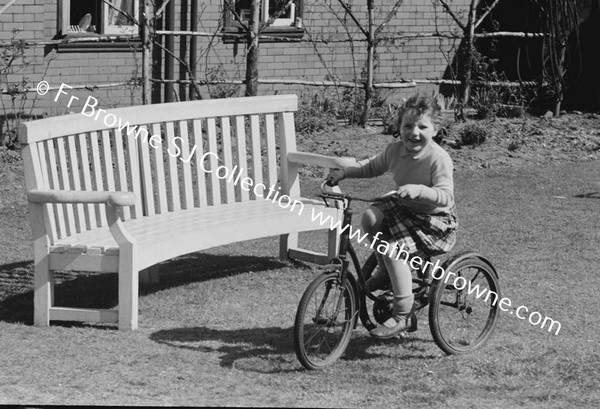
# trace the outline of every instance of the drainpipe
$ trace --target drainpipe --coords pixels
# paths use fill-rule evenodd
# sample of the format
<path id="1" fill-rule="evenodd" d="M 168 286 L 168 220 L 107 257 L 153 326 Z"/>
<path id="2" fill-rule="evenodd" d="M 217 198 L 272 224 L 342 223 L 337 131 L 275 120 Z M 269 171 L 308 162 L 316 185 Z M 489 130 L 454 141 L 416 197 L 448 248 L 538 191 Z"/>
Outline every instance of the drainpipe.
<path id="1" fill-rule="evenodd" d="M 165 38 L 165 48 L 170 52 L 165 52 L 165 79 L 170 80 L 174 79 L 174 62 L 173 55 L 175 46 L 174 43 L 174 36 L 169 34 Z M 170 31 L 174 31 L 175 21 L 175 1 L 169 1 L 165 11 L 166 26 L 164 30 Z M 164 102 L 173 102 L 173 83 L 169 82 L 165 84 Z"/>
<path id="2" fill-rule="evenodd" d="M 190 80 L 195 80 L 197 75 L 196 71 L 197 67 L 196 61 L 197 59 L 197 36 L 191 36 L 190 41 L 190 64 L 189 64 L 192 77 Z M 197 22 L 198 16 L 198 0 L 191 0 L 190 21 L 190 30 L 193 32 L 197 31 L 198 26 Z M 189 91 L 189 100 L 195 100 L 196 96 L 194 84 L 190 84 Z"/>

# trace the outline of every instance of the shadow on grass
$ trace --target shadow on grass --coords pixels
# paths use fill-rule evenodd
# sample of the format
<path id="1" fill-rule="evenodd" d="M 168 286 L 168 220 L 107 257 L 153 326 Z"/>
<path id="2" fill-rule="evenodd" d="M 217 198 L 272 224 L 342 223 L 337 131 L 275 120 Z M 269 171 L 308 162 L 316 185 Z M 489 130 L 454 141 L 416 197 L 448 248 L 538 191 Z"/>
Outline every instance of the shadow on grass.
<path id="1" fill-rule="evenodd" d="M 590 193 L 585 193 L 574 195 L 574 197 L 581 198 L 585 198 L 600 199 L 600 192 L 588 192 Z"/>
<path id="2" fill-rule="evenodd" d="M 160 284 L 140 285 L 140 296 L 195 282 L 201 282 L 251 272 L 258 272 L 282 268 L 290 265 L 273 258 L 248 256 L 217 255 L 194 253 L 160 264 Z M 73 307 L 110 309 L 118 305 L 118 275 L 113 273 L 107 274 L 72 272 L 55 272 L 55 305 Z M 31 325 L 33 321 L 33 263 L 29 261 L 0 265 L 0 321 Z M 68 322 L 62 325 L 82 325 Z"/>
<path id="3" fill-rule="evenodd" d="M 158 343 L 195 352 L 218 354 L 221 366 L 254 372 L 267 373 L 283 373 L 304 370 L 295 356 L 293 341 L 293 329 L 276 327 L 262 328 L 250 328 L 227 330 L 218 330 L 206 327 L 188 327 L 163 330 L 151 334 L 150 339 Z M 438 355 L 424 355 L 427 349 L 423 347 L 423 342 L 433 342 L 430 340 L 413 337 L 400 339 L 376 340 L 368 336 L 358 336 L 354 334 L 346 351 L 341 361 L 349 362 L 391 357 L 389 353 L 390 348 L 403 348 L 400 359 L 404 360 L 413 359 L 438 359 Z"/>

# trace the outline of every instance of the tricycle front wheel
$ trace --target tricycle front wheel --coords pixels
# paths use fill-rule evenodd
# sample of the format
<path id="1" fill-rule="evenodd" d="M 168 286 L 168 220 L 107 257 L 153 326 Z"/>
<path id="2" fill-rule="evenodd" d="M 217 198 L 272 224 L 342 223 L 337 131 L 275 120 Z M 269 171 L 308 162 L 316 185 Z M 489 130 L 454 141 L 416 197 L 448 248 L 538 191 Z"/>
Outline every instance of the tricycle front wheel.
<path id="1" fill-rule="evenodd" d="M 322 368 L 333 363 L 342 356 L 347 347 L 357 320 L 357 299 L 354 287 L 350 280 L 345 280 L 344 286 L 340 284 L 339 272 L 331 272 L 320 275 L 308 286 L 301 299 L 296 315 L 294 327 L 294 344 L 296 355 L 304 367 L 308 369 L 317 369 Z"/>

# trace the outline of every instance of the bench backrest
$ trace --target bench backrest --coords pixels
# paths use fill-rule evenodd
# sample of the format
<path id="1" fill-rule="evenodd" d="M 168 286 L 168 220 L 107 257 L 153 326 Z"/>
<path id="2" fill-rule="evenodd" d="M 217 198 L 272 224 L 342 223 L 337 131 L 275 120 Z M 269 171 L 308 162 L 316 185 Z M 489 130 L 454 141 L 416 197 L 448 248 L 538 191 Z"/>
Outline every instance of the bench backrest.
<path id="1" fill-rule="evenodd" d="M 133 191 L 136 195 L 136 205 L 123 209 L 124 220 L 196 207 L 211 206 L 255 199 L 254 189 L 240 183 L 248 176 L 255 185 L 262 184 L 267 187 L 280 184 L 284 193 L 297 193 L 297 170 L 285 160 L 287 152 L 296 150 L 293 113 L 297 108 L 296 95 L 225 99 L 139 106 L 100 111 L 97 107 L 84 109 L 82 113 L 50 118 L 24 123 L 20 131 L 27 185 L 28 190 L 40 189 L 100 191 Z M 46 232 L 52 245 L 58 239 L 107 225 L 103 205 L 59 204 L 45 206 L 43 218 Z"/>

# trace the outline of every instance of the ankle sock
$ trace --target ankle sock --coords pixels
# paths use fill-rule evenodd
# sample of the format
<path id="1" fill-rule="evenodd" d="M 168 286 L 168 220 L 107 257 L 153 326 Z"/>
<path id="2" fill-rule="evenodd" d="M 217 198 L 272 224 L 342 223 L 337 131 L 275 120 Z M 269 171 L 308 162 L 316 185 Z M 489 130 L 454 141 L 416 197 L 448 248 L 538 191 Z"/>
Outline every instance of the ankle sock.
<path id="1" fill-rule="evenodd" d="M 414 299 L 414 294 L 411 293 L 410 295 L 394 296 L 393 301 L 393 318 L 398 321 L 398 318 L 402 319 L 411 314 L 413 309 Z"/>

